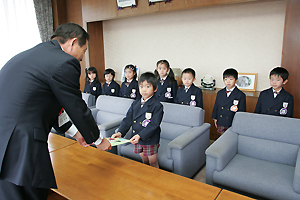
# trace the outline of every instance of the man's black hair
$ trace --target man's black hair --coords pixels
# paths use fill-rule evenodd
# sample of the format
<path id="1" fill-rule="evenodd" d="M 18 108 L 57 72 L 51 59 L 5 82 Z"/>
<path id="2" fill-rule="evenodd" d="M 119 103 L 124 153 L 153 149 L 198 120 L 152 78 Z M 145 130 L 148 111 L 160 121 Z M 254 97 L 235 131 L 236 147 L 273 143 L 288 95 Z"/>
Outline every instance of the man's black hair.
<path id="1" fill-rule="evenodd" d="M 152 85 L 154 90 L 156 90 L 157 86 L 157 79 L 155 75 L 153 74 L 155 73 L 150 72 L 146 72 L 142 74 L 139 79 L 138 84 L 141 85 L 139 84 L 145 81 L 146 81 Z"/>
<path id="2" fill-rule="evenodd" d="M 288 71 L 284 68 L 280 67 L 275 67 L 277 68 L 272 69 L 269 76 L 271 79 L 271 75 L 276 75 L 280 76 L 283 80 L 283 81 L 287 80 L 289 75 Z"/>
<path id="3" fill-rule="evenodd" d="M 233 76 L 235 79 L 236 81 L 238 78 L 238 74 L 237 70 L 236 70 L 232 68 L 228 68 L 230 69 L 226 69 L 223 73 L 223 79 L 227 78 L 228 77 Z"/>
<path id="4" fill-rule="evenodd" d="M 57 28 L 51 37 L 51 39 L 58 38 L 56 39 L 60 42 L 59 43 L 63 44 L 70 39 L 75 38 L 79 39 L 78 40 L 78 45 L 81 47 L 87 43 L 85 42 L 89 40 L 89 35 L 80 25 L 73 23 L 65 23 L 67 24 L 62 24 L 58 27 Z"/>
<path id="5" fill-rule="evenodd" d="M 187 68 L 183 70 L 181 76 L 185 73 L 191 73 L 194 79 L 196 75 L 195 70 L 194 70 L 191 68 Z"/>

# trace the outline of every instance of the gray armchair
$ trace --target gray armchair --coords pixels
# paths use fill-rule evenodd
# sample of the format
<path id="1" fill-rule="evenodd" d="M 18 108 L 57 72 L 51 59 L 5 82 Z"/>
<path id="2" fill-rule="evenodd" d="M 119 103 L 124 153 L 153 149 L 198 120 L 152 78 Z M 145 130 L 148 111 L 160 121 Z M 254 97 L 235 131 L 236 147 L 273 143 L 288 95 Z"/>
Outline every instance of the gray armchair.
<path id="1" fill-rule="evenodd" d="M 235 116 L 231 127 L 216 141 L 206 150 L 206 183 L 227 187 L 265 198 L 272 199 L 295 199 L 300 200 L 300 152 L 299 148 L 300 142 L 300 119 L 297 119 L 250 113 L 236 112 Z"/>
<path id="2" fill-rule="evenodd" d="M 127 111 L 131 105 L 133 101 L 132 99 L 126 98 L 117 97 L 113 96 L 101 95 L 97 98 L 95 108 L 92 108 L 91 111 L 94 118 L 98 125 L 100 132 L 103 137 L 110 137 L 114 132 L 116 128 L 118 128 L 122 120 L 126 115 Z"/>
<path id="3" fill-rule="evenodd" d="M 186 177 L 192 177 L 205 163 L 205 151 L 209 144 L 210 124 L 204 122 L 204 110 L 200 108 L 177 104 L 167 103 L 163 102 L 164 110 L 164 114 L 161 125 L 161 132 L 160 147 L 158 153 L 158 162 L 161 168 Z M 130 144 L 118 146 L 118 154 L 135 160 L 141 161 L 139 154 L 133 153 L 134 145 Z M 124 137 L 128 139 L 133 135 L 131 130 Z"/>
<path id="4" fill-rule="evenodd" d="M 94 107 L 95 107 L 95 103 L 96 99 L 95 101 L 95 96 L 91 94 L 87 93 L 82 93 L 82 98 L 90 109 Z"/>

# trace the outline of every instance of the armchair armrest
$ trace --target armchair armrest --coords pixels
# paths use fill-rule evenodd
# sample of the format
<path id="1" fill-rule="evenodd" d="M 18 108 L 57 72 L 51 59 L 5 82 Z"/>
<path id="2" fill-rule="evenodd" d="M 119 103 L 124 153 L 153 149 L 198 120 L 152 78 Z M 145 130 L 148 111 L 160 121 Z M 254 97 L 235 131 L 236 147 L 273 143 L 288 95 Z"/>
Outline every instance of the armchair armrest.
<path id="1" fill-rule="evenodd" d="M 122 118 L 118 119 L 116 119 L 116 120 L 104 123 L 98 126 L 98 127 L 100 130 L 101 132 L 101 130 L 104 131 L 114 128 L 119 126 L 122 121 Z"/>
<path id="2" fill-rule="evenodd" d="M 167 153 L 167 157 L 173 160 L 173 173 L 181 175 L 190 178 L 205 164 L 205 150 L 209 144 L 210 124 L 205 123 L 199 127 L 194 127 L 185 132 L 173 140 L 168 144 Z"/>
<path id="3" fill-rule="evenodd" d="M 217 140 L 206 150 L 206 155 L 209 156 L 214 157 L 217 161 L 216 170 L 219 171 L 223 170 L 225 167 L 236 154 L 237 153 L 238 135 L 230 130 L 233 130 L 230 128 Z"/>
<path id="4" fill-rule="evenodd" d="M 190 129 L 173 140 L 168 144 L 168 146 L 167 155 L 169 159 L 172 158 L 171 148 L 172 149 L 176 149 L 181 150 L 186 146 L 192 142 L 198 137 L 202 135 L 206 130 L 210 128 L 210 124 L 208 124 L 206 123 L 199 127 L 195 127 L 191 129 Z"/>
<path id="5" fill-rule="evenodd" d="M 300 193 L 300 148 L 298 151 L 298 154 L 296 162 L 295 171 L 293 183 L 293 188 L 295 192 Z"/>
<path id="6" fill-rule="evenodd" d="M 99 110 L 96 108 L 90 108 L 92 114 L 96 122 L 96 120 L 97 114 Z"/>

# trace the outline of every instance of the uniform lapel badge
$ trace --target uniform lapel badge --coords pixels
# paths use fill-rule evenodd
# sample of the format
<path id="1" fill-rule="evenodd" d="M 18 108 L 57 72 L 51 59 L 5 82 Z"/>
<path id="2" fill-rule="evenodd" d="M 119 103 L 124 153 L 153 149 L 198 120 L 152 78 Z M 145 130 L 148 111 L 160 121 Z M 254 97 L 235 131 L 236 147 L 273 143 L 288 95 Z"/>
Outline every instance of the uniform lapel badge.
<path id="1" fill-rule="evenodd" d="M 111 89 L 111 93 L 115 93 L 115 89 Z"/>
<path id="2" fill-rule="evenodd" d="M 239 101 L 238 100 L 234 100 L 233 103 L 233 104 L 230 109 L 232 112 L 237 112 L 238 111 L 238 107 L 237 106 Z"/>
<path id="3" fill-rule="evenodd" d="M 93 91 L 96 91 L 96 87 L 93 87 Z"/>
<path id="4" fill-rule="evenodd" d="M 282 115 L 286 115 L 287 113 L 288 102 L 283 102 L 283 107 L 280 111 L 281 116 Z"/>
<path id="5" fill-rule="evenodd" d="M 168 86 L 167 91 L 165 94 L 166 99 L 167 98 L 171 98 L 171 88 L 169 87 Z"/>
<path id="6" fill-rule="evenodd" d="M 145 127 L 151 122 L 152 113 L 145 112 L 147 113 L 145 113 L 145 117 L 146 119 L 142 122 L 142 126 Z"/>
<path id="7" fill-rule="evenodd" d="M 134 93 L 136 93 L 136 89 L 132 89 L 132 93 L 130 95 L 131 98 L 136 98 L 136 94 Z"/>
<path id="8" fill-rule="evenodd" d="M 191 95 L 190 107 L 191 106 L 196 106 L 195 95 Z"/>

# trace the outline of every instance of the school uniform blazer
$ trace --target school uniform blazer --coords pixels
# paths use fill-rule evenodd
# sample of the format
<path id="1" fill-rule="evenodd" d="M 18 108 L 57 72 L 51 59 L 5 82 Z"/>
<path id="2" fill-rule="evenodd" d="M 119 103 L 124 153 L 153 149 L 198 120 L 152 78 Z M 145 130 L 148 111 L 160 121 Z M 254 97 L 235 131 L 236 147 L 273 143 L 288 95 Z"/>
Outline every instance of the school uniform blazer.
<path id="1" fill-rule="evenodd" d="M 87 93 L 89 93 L 95 96 L 97 100 L 97 98 L 100 94 L 101 95 L 102 90 L 101 85 L 101 83 L 99 82 L 96 83 L 96 85 L 94 80 L 91 84 L 85 84 L 84 92 Z"/>
<path id="2" fill-rule="evenodd" d="M 201 89 L 197 87 L 193 84 L 192 84 L 188 90 L 189 91 L 185 92 L 185 87 L 180 87 L 182 88 L 178 89 L 177 94 L 175 99 L 175 103 L 186 105 L 190 105 L 191 100 L 192 102 L 191 95 L 193 95 L 195 96 L 196 107 L 204 108 L 203 107 L 203 100 L 202 93 Z"/>
<path id="3" fill-rule="evenodd" d="M 172 84 L 168 75 L 167 78 L 165 80 L 163 85 L 161 85 L 160 80 L 159 78 L 158 83 L 158 89 L 155 94 L 155 96 L 158 100 L 162 102 L 166 102 L 173 103 L 177 93 L 178 87 L 178 83 L 177 85 L 176 79 Z M 165 93 L 167 93 L 167 88 L 171 88 L 171 97 L 169 98 L 165 97 Z"/>
<path id="4" fill-rule="evenodd" d="M 273 90 L 271 86 L 271 88 L 265 90 L 260 93 L 254 113 L 255 112 L 256 113 L 272 115 L 278 116 L 293 117 L 294 101 L 293 96 L 287 92 L 286 92 L 283 87 L 282 89 L 278 95 L 274 98 Z M 284 102 L 288 103 L 287 108 L 287 113 L 285 114 L 280 114 L 280 111 L 283 107 L 284 109 L 283 104 Z"/>
<path id="5" fill-rule="evenodd" d="M 99 138 L 99 131 L 91 113 L 82 99 L 79 80 L 81 72 L 79 60 L 64 52 L 56 40 L 52 40 L 38 45 L 13 57 L 0 71 L 0 161 L 0 179 L 6 181 L 22 186 L 42 188 L 56 188 L 56 184 L 54 175 L 48 150 L 47 139 L 52 126 L 61 133 L 70 127 L 70 122 L 62 131 L 58 126 L 58 115 L 63 106 L 66 111 L 88 144 L 90 144 Z M 14 80 L 11 82 L 11 74 L 14 74 Z"/>
<path id="6" fill-rule="evenodd" d="M 141 109 L 141 99 L 134 101 L 128 111 L 125 118 L 122 121 L 119 128 L 119 132 L 124 136 L 132 125 L 133 132 L 133 136 L 137 134 L 141 137 L 138 144 L 145 145 L 150 145 L 159 144 L 160 136 L 161 131 L 160 126 L 163 116 L 163 105 L 153 96 L 144 104 Z M 142 126 L 143 121 L 146 119 L 146 115 L 151 115 L 151 120 L 146 127 Z"/>
<path id="7" fill-rule="evenodd" d="M 242 111 L 245 112 L 246 110 L 246 95 L 236 87 L 234 89 L 231 93 L 229 97 L 227 97 L 226 91 L 226 87 L 225 87 L 217 93 L 217 95 L 214 106 L 212 116 L 213 119 L 217 119 L 217 125 L 223 126 L 226 127 L 230 127 L 232 123 L 233 118 L 235 114 L 236 113 L 230 110 L 230 109 L 234 104 L 234 100 L 238 100 L 238 111 Z"/>
<path id="8" fill-rule="evenodd" d="M 131 98 L 132 90 L 133 89 L 135 89 L 136 90 L 135 95 L 136 93 L 136 97 L 131 99 L 140 99 L 141 97 L 139 90 L 138 83 L 136 80 L 132 80 L 129 85 L 128 88 L 125 84 L 125 82 L 122 83 L 121 88 L 119 94 L 120 97 L 129 98 Z"/>
<path id="9" fill-rule="evenodd" d="M 102 93 L 101 93 L 102 95 L 115 96 L 119 96 L 120 86 L 120 85 L 113 80 L 112 81 L 108 87 L 107 84 L 108 83 L 104 83 L 102 87 Z M 112 88 L 115 91 L 113 92 L 112 93 Z"/>

